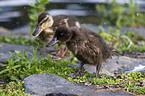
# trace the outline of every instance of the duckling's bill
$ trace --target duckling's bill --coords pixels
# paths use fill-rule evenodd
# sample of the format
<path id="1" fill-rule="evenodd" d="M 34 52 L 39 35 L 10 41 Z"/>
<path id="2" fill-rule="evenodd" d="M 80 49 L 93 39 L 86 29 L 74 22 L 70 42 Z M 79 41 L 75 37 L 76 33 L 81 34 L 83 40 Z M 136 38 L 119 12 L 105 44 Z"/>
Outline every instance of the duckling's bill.
<path id="1" fill-rule="evenodd" d="M 51 41 L 45 46 L 48 47 L 52 46 L 58 42 L 57 38 L 55 37 L 53 37 Z"/>
<path id="2" fill-rule="evenodd" d="M 38 25 L 37 25 L 35 30 L 32 35 L 36 37 L 42 32 L 40 27 L 42 26 Z"/>

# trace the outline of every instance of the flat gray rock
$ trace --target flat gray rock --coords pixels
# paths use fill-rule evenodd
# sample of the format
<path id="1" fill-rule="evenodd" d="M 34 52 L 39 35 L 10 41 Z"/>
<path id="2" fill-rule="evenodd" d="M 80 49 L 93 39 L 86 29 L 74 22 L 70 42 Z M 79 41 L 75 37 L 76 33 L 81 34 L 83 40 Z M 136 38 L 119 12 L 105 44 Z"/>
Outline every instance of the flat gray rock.
<path id="1" fill-rule="evenodd" d="M 52 74 L 46 73 L 42 73 L 44 74 L 35 74 L 28 77 L 24 79 L 24 85 L 26 94 L 27 93 L 32 93 L 32 95 L 45 96 L 47 94 L 49 96 L 55 96 L 57 95 L 49 95 L 51 94 L 55 94 L 53 93 L 59 94 L 61 94 L 57 96 L 86 96 L 88 95 L 91 96 L 96 96 L 94 95 L 100 96 L 104 96 L 108 95 L 113 96 L 132 96 L 134 95 L 124 92 L 120 91 L 114 92 L 111 91 L 97 92 L 98 93 L 94 92 L 97 90 L 93 87 L 89 87 L 75 83 L 69 81 L 59 76 Z M 92 93 L 93 92 L 95 93 Z"/>
<path id="2" fill-rule="evenodd" d="M 63 78 L 59 76 L 52 74 L 46 73 L 42 73 L 44 74 L 35 74 L 28 77 L 24 79 L 24 85 L 26 94 L 27 93 L 32 93 L 36 95 L 44 95 L 52 93 L 58 93 L 69 94 L 82 95 L 86 95 L 90 93 L 91 91 L 95 91 L 95 90 L 85 86 L 78 85 Z"/>
<path id="3" fill-rule="evenodd" d="M 100 73 L 111 75 L 113 76 L 114 74 L 114 72 L 121 73 L 122 73 L 122 70 L 124 73 L 129 72 L 134 72 L 138 71 L 142 73 L 143 75 L 145 72 L 145 59 L 140 59 L 132 58 L 124 56 L 118 56 L 120 57 L 114 56 L 113 55 L 112 59 L 108 59 L 106 62 L 102 63 L 102 64 L 101 68 Z M 89 73 L 93 73 L 96 72 L 96 66 L 94 65 L 90 65 L 86 64 L 85 63 L 84 68 L 88 70 Z M 79 64 L 75 63 L 74 66 L 79 66 Z"/>
<path id="4" fill-rule="evenodd" d="M 11 58 L 11 56 L 10 52 L 14 52 L 16 50 L 21 51 L 19 52 L 23 53 L 23 49 L 27 51 L 28 52 L 33 53 L 33 50 L 31 46 L 26 46 L 22 45 L 12 44 L 1 43 L 0 46 L 0 61 L 6 60 L 6 58 Z"/>

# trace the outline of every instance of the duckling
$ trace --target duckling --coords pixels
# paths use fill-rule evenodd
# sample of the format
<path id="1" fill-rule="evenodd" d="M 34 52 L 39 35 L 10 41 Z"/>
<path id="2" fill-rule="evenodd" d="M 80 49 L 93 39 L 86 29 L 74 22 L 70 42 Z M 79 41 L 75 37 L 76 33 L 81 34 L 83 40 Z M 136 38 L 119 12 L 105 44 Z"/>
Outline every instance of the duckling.
<path id="1" fill-rule="evenodd" d="M 79 68 L 77 72 L 77 73 L 74 74 L 75 76 L 79 74 L 81 74 L 83 65 L 85 64 L 96 65 L 96 77 L 98 76 L 100 69 L 101 63 L 106 61 L 106 59 L 111 58 L 112 52 L 112 48 L 107 45 L 102 37 L 98 34 L 92 31 L 85 28 L 79 28 L 75 27 L 67 28 L 64 26 L 60 26 L 56 31 L 53 38 L 46 46 L 47 47 L 51 46 L 57 43 L 57 42 L 66 43 L 66 45 L 68 48 L 74 55 L 77 59 L 81 61 L 80 67 Z"/>
<path id="2" fill-rule="evenodd" d="M 79 29 L 80 25 L 79 20 L 74 16 L 67 15 L 63 15 L 53 16 L 53 17 L 48 13 L 45 12 L 41 13 L 38 17 L 37 26 L 35 30 L 32 35 L 36 37 L 38 37 L 39 40 L 45 44 L 49 42 L 50 40 L 51 38 L 52 40 L 53 34 L 54 34 L 56 30 L 60 25 L 65 26 L 68 28 L 73 26 L 77 26 Z M 60 45 L 60 43 L 58 43 L 58 51 L 59 49 L 58 53 L 59 55 L 62 51 Z M 66 49 L 62 56 L 63 58 L 64 56 L 65 55 L 67 51 L 67 46 Z"/>

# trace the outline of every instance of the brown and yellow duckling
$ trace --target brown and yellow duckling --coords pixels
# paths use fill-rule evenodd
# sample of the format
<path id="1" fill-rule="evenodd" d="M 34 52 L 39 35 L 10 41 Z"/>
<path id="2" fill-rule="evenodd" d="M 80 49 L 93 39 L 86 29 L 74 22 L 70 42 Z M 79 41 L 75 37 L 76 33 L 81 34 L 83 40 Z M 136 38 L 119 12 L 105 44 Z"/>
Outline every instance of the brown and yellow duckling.
<path id="1" fill-rule="evenodd" d="M 79 68 L 77 72 L 77 73 L 74 74 L 75 76 L 81 73 L 82 72 L 82 68 L 84 64 L 87 64 L 96 65 L 96 77 L 97 77 L 100 70 L 101 63 L 104 62 L 107 58 L 111 58 L 112 50 L 112 48 L 108 46 L 100 35 L 85 28 L 82 28 L 72 27 L 68 29 L 68 28 L 62 26 L 62 27 L 57 28 L 56 32 L 53 38 L 46 46 L 47 47 L 51 46 L 58 42 L 66 43 L 66 45 L 71 52 L 77 57 L 77 59 L 81 61 L 80 67 Z"/>
<path id="2" fill-rule="evenodd" d="M 60 25 L 62 26 L 66 26 L 68 28 L 73 26 L 77 26 L 79 29 L 80 25 L 80 24 L 78 20 L 75 16 L 65 15 L 52 16 L 45 12 L 44 12 L 40 14 L 38 18 L 37 25 L 36 29 L 35 30 L 32 35 L 36 37 L 38 37 L 39 40 L 45 44 L 49 42 L 52 38 L 56 30 Z M 62 50 L 61 51 L 60 43 L 58 43 L 58 54 L 60 54 Z M 63 58 L 65 54 L 66 54 L 67 50 L 67 47 L 65 51 L 62 56 Z"/>

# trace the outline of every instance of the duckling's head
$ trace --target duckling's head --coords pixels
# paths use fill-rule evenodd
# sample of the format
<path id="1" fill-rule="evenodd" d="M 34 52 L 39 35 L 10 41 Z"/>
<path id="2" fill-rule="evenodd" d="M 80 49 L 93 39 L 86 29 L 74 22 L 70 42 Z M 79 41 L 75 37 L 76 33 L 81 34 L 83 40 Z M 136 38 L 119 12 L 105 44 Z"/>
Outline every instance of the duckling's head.
<path id="1" fill-rule="evenodd" d="M 69 29 L 63 26 L 61 26 L 57 28 L 53 38 L 46 46 L 47 47 L 51 46 L 57 43 L 57 42 L 61 43 L 65 43 L 69 41 L 69 39 L 70 41 L 73 35 L 73 32 Z"/>
<path id="2" fill-rule="evenodd" d="M 36 28 L 32 35 L 37 37 L 43 30 L 50 28 L 53 24 L 54 22 L 52 16 L 51 17 L 48 13 L 44 12 L 39 15 Z"/>

